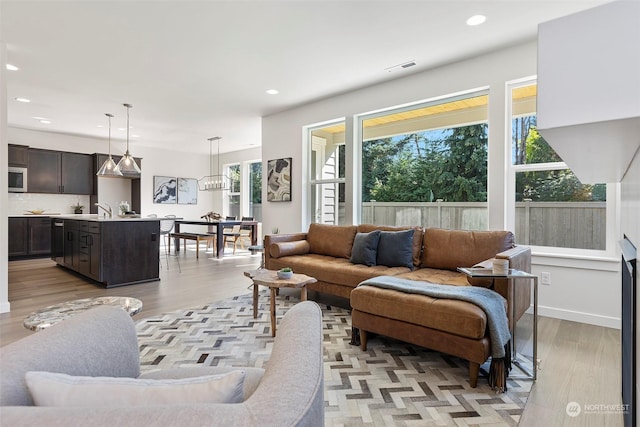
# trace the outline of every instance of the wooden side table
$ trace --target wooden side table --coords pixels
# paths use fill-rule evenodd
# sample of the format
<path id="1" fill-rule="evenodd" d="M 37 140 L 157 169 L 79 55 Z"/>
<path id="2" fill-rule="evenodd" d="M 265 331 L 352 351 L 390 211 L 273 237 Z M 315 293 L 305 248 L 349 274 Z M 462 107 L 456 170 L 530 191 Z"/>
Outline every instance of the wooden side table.
<path id="1" fill-rule="evenodd" d="M 287 287 L 294 288 L 300 288 L 301 292 L 300 301 L 306 301 L 307 297 L 307 292 L 306 285 L 318 281 L 314 278 L 303 274 L 298 274 L 294 273 L 290 279 L 280 279 L 275 271 L 260 269 L 244 272 L 245 276 L 253 279 L 253 317 L 257 319 L 258 297 L 258 285 L 267 286 L 270 290 L 270 311 L 272 336 L 275 337 L 276 333 L 276 319 L 275 300 L 278 289 Z"/>
<path id="2" fill-rule="evenodd" d="M 525 378 L 537 380 L 537 334 L 538 312 L 538 278 L 536 275 L 523 271 L 515 269 L 509 269 L 507 273 L 501 274 L 493 273 L 492 269 L 482 268 L 463 268 L 459 267 L 457 270 L 473 278 L 490 278 L 523 279 L 533 280 L 534 290 L 533 313 L 533 351 L 532 372 L 529 372 L 525 366 L 519 361 L 516 346 L 516 332 L 515 307 L 511 305 L 511 315 L 514 320 L 512 331 L 512 361 L 526 376 Z"/>

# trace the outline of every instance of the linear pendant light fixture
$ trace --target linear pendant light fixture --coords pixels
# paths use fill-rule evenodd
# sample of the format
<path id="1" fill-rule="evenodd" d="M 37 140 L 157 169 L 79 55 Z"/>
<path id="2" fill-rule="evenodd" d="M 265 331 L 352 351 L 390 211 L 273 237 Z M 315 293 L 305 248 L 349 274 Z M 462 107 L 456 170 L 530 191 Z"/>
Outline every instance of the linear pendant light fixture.
<path id="1" fill-rule="evenodd" d="M 198 181 L 199 191 L 214 191 L 227 190 L 230 188 L 229 179 L 226 175 L 220 173 L 220 143 L 221 137 L 214 137 L 207 139 L 210 143 L 210 175 L 205 176 Z M 217 141 L 218 146 L 217 147 L 217 170 L 218 174 L 214 175 L 213 172 L 213 149 L 212 151 L 213 141 Z"/>
<path id="2" fill-rule="evenodd" d="M 124 175 L 131 176 L 139 176 L 141 173 L 141 171 L 135 160 L 131 155 L 129 151 L 129 134 L 130 130 L 129 121 L 129 111 L 132 106 L 131 104 L 123 104 L 123 106 L 127 108 L 127 118 L 126 141 L 126 151 L 125 153 L 118 163 L 117 167 L 120 172 Z"/>
<path id="3" fill-rule="evenodd" d="M 109 154 L 108 159 L 104 162 L 99 170 L 96 174 L 97 176 L 110 177 L 121 177 L 122 175 L 121 171 L 117 167 L 116 163 L 113 159 L 111 152 L 111 118 L 115 116 L 109 113 L 104 113 L 108 118 L 109 127 L 108 132 Z"/>

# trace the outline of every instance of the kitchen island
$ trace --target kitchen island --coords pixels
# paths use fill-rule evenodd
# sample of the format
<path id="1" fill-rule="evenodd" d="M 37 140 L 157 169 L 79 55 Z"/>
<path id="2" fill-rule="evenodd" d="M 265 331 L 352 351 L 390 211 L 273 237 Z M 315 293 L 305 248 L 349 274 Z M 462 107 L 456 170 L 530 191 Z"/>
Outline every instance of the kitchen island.
<path id="1" fill-rule="evenodd" d="M 76 272 L 99 283 L 107 288 L 159 280 L 159 220 L 155 218 L 147 218 L 117 217 L 111 218 L 95 215 L 63 215 L 53 218 L 51 228 L 51 257 L 58 265 Z"/>

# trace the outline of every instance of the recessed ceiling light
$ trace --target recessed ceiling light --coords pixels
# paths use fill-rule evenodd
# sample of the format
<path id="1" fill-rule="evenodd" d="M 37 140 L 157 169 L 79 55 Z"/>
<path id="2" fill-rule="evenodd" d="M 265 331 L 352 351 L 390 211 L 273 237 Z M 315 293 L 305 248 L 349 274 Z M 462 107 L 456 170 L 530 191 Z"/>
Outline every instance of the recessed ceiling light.
<path id="1" fill-rule="evenodd" d="M 11 64 L 6 64 L 6 69 L 12 71 L 16 71 L 20 69 L 16 66 Z"/>
<path id="2" fill-rule="evenodd" d="M 18 97 L 14 99 L 19 102 L 27 103 L 32 102 L 28 99 L 26 98 L 22 98 Z"/>
<path id="3" fill-rule="evenodd" d="M 279 92 L 278 90 L 274 89 L 270 89 L 266 90 L 266 93 L 272 95 L 278 94 Z"/>
<path id="4" fill-rule="evenodd" d="M 46 118 L 37 116 L 33 116 L 32 118 L 36 120 L 47 120 Z"/>
<path id="5" fill-rule="evenodd" d="M 469 26 L 476 26 L 481 24 L 485 22 L 486 20 L 486 16 L 482 15 L 474 15 L 467 19 L 466 24 Z"/>
<path id="6" fill-rule="evenodd" d="M 132 134 L 131 137 L 134 138 L 138 138 L 141 136 L 137 134 Z"/>
<path id="7" fill-rule="evenodd" d="M 99 125 L 101 124 L 95 126 L 98 128 L 102 128 L 105 126 L 103 125 Z"/>
<path id="8" fill-rule="evenodd" d="M 43 119 L 39 121 L 40 123 L 47 124 L 51 124 L 51 121 L 49 120 Z"/>

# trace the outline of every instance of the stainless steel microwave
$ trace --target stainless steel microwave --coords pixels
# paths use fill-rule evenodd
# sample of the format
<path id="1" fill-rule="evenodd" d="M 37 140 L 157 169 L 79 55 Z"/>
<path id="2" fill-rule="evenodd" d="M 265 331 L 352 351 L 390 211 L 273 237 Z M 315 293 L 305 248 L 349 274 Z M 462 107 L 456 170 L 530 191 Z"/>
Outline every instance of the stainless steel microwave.
<path id="1" fill-rule="evenodd" d="M 27 168 L 23 167 L 13 167 L 9 166 L 8 169 L 8 192 L 27 192 Z"/>

